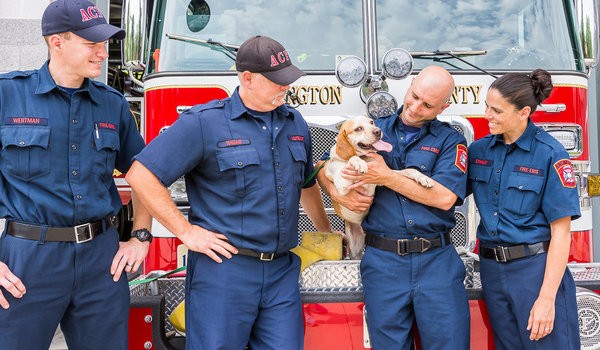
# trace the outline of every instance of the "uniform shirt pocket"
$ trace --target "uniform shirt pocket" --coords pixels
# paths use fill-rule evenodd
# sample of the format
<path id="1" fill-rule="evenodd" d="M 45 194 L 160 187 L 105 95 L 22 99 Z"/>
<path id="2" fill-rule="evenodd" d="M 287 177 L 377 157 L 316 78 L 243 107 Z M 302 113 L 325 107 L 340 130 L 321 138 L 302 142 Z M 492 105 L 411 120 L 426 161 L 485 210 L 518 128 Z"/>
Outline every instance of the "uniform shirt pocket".
<path id="1" fill-rule="evenodd" d="M 521 218 L 533 215 L 539 209 L 541 202 L 541 198 L 540 194 L 544 185 L 544 177 L 528 176 L 513 176 L 508 177 L 507 192 L 503 199 L 504 208 L 515 218 Z"/>
<path id="2" fill-rule="evenodd" d="M 479 203 L 489 203 L 490 199 L 488 198 L 489 194 L 489 184 L 491 177 L 492 172 L 492 168 L 490 167 L 475 166 L 471 164 L 468 170 L 468 181 L 469 181 L 474 195 Z"/>
<path id="3" fill-rule="evenodd" d="M 10 175 L 25 180 L 29 180 L 47 174 L 50 169 L 50 158 L 48 149 L 50 140 L 50 128 L 39 126 L 34 127 L 28 126 L 26 127 L 18 126 L 16 127 L 4 127 L 0 128 L 0 143 L 2 146 L 0 168 Z"/>
<path id="4" fill-rule="evenodd" d="M 95 131 L 93 139 L 94 147 L 95 151 L 93 172 L 102 177 L 112 177 L 115 167 L 115 163 L 117 155 L 120 149 L 120 139 L 117 131 L 106 129 L 99 129 Z"/>
<path id="5" fill-rule="evenodd" d="M 416 150 L 408 153 L 406 158 L 405 167 L 408 168 L 413 168 L 417 169 L 424 174 L 428 176 L 431 176 L 436 163 L 437 158 L 437 154 L 427 151 Z"/>
<path id="6" fill-rule="evenodd" d="M 240 196 L 244 196 L 250 192 L 257 190 L 260 186 L 260 173 L 257 168 L 260 164 L 260 158 L 256 149 L 252 148 L 244 148 L 242 149 L 227 150 L 221 152 L 216 155 L 218 165 L 222 176 L 219 184 L 224 192 Z"/>
<path id="7" fill-rule="evenodd" d="M 292 178 L 294 182 L 294 185 L 300 186 L 304 181 L 306 165 L 308 161 L 306 149 L 303 143 L 292 143 L 288 145 L 292 156 L 293 162 L 292 169 L 293 167 L 293 174 Z"/>

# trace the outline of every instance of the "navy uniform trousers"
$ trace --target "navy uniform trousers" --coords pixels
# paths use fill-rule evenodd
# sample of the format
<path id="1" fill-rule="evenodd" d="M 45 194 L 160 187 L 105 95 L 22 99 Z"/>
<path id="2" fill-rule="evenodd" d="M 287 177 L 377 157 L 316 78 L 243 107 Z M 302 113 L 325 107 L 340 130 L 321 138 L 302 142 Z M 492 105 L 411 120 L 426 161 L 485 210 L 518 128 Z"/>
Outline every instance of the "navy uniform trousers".
<path id="1" fill-rule="evenodd" d="M 112 226 L 86 243 L 62 242 L 43 242 L 19 238 L 3 233 L 0 239 L 0 260 L 7 264 L 15 275 L 21 279 L 26 288 L 26 293 L 21 299 L 16 299 L 3 289 L 3 293 L 10 305 L 9 309 L 0 311 L 0 350 L 47 350 L 59 322 L 69 349 L 82 350 L 92 349 L 103 350 L 126 350 L 129 312 L 129 291 L 125 273 L 118 282 L 113 282 L 110 267 L 114 256 L 118 249 L 118 235 L 116 228 Z"/>
<path id="2" fill-rule="evenodd" d="M 367 246 L 361 262 L 361 272 L 370 338 L 375 350 L 405 350 L 412 349 L 412 328 L 415 320 L 418 328 L 423 349 L 469 350 L 470 320 L 468 301 L 463 282 L 466 274 L 465 268 L 453 245 L 446 246 L 422 253 L 417 253 L 401 256 L 395 253 Z"/>
<path id="3" fill-rule="evenodd" d="M 254 350 L 301 350 L 303 346 L 303 318 L 298 281 L 300 270 L 300 259 L 296 254 L 290 253 L 270 261 L 261 261 L 257 258 L 239 255 L 234 255 L 232 259 L 224 259 L 220 265 L 204 254 L 190 251 L 186 282 L 186 350 L 208 350 L 221 349 L 242 350 L 247 345 Z"/>
<path id="4" fill-rule="evenodd" d="M 501 263 L 492 259 L 480 258 L 480 269 L 483 293 L 493 330 L 496 350 L 539 349 L 580 350 L 580 345 L 575 284 L 570 271 L 566 270 L 556 295 L 555 308 L 555 318 L 552 333 L 535 342 L 529 339 L 530 333 L 527 329 L 528 318 L 532 307 L 540 291 L 544 276 L 547 254 L 543 253 L 505 263 Z"/>

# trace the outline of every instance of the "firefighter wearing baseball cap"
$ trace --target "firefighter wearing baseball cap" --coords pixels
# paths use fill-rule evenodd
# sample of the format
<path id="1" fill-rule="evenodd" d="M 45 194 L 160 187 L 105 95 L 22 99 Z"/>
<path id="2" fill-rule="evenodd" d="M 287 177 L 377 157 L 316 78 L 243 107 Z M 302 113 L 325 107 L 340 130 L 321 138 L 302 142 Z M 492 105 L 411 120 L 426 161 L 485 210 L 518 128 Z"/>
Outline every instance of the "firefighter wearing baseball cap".
<path id="1" fill-rule="evenodd" d="M 0 242 L 0 349 L 48 349 L 59 323 L 70 349 L 127 349 L 129 294 L 125 273 L 137 269 L 147 254 L 150 236 L 144 231 L 137 231 L 138 237 L 122 243 L 112 221 L 122 205 L 112 175 L 114 168 L 126 173 L 133 158 L 144 146 L 126 101 L 119 92 L 91 79 L 100 76 L 102 63 L 108 57 L 106 43 L 109 38 L 123 39 L 124 31 L 109 24 L 95 5 L 88 1 L 59 0 L 49 4 L 42 17 L 42 32 L 49 49 L 49 60 L 38 70 L 0 74 L 0 218 L 7 219 Z M 152 218 L 136 201 L 134 229 L 149 227 Z"/>
<path id="2" fill-rule="evenodd" d="M 314 179 L 303 184 L 313 171 L 311 139 L 307 124 L 300 113 L 284 104 L 289 85 L 305 74 L 293 65 L 285 48 L 275 40 L 264 36 L 255 36 L 242 43 L 237 54 L 236 63 L 240 85 L 229 98 L 195 106 L 181 115 L 177 121 L 154 140 L 137 156 L 127 179 L 152 214 L 190 249 L 186 283 L 186 349 L 243 349 L 247 345 L 253 349 L 303 349 L 303 318 L 298 283 L 300 259 L 289 250 L 298 245 L 299 200 L 319 231 L 330 231 L 331 227 L 324 210 L 319 189 Z M 187 219 L 177 210 L 166 187 L 185 174 L 190 207 Z"/>

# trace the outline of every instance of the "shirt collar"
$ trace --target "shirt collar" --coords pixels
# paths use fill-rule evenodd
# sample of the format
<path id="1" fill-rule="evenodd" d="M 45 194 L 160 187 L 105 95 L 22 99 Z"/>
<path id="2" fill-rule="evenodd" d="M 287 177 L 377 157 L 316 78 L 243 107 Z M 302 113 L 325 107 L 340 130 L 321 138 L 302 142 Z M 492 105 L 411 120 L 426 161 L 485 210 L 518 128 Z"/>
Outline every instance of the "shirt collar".
<path id="1" fill-rule="evenodd" d="M 528 123 L 526 128 L 522 135 L 515 141 L 514 145 L 526 151 L 531 151 L 532 145 L 536 131 L 536 127 L 534 123 L 528 118 Z M 490 148 L 500 143 L 504 145 L 503 134 L 495 135 L 490 144 Z"/>
<path id="2" fill-rule="evenodd" d="M 530 151 L 532 147 L 532 144 L 534 140 L 536 131 L 536 127 L 533 122 L 529 119 L 528 118 L 528 123 L 526 128 L 522 135 L 519 137 L 515 143 L 517 146 L 526 151 Z"/>
<path id="3" fill-rule="evenodd" d="M 433 121 L 437 120 L 437 116 L 436 119 L 427 121 L 419 128 L 421 129 L 419 133 L 421 135 L 422 135 L 426 133 L 431 133 L 433 136 L 437 136 L 439 131 L 436 128 L 432 127 Z M 403 106 L 401 106 L 396 113 L 395 124 L 396 122 L 398 126 L 399 124 L 403 130 L 405 125 L 403 122 L 400 116 L 401 113 L 403 109 Z"/>
<path id="4" fill-rule="evenodd" d="M 236 87 L 230 99 L 231 103 L 231 113 L 230 117 L 232 120 L 238 118 L 242 116 L 248 112 L 248 108 L 244 105 L 239 95 L 239 87 Z M 278 107 L 273 111 L 277 114 L 277 117 L 288 117 L 294 120 L 294 114 L 285 104 Z"/>
<path id="5" fill-rule="evenodd" d="M 59 88 L 54 79 L 51 75 L 49 71 L 49 59 L 40 69 L 38 73 L 38 84 L 35 93 L 38 94 L 45 94 L 55 89 Z M 85 77 L 82 87 L 78 90 L 87 92 L 91 99 L 94 103 L 98 103 L 98 98 L 94 96 L 98 93 L 97 88 L 89 81 L 91 80 Z"/>

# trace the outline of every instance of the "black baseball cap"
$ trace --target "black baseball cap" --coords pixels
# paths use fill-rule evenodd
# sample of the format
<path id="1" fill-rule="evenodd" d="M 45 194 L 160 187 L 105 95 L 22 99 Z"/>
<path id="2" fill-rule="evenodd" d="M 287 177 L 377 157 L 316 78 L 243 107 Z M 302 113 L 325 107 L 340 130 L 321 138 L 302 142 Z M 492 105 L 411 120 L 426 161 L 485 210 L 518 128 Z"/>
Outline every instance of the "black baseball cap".
<path id="1" fill-rule="evenodd" d="M 42 35 L 44 36 L 66 32 L 70 32 L 92 42 L 102 42 L 112 38 L 122 40 L 125 36 L 125 31 L 118 27 L 108 24 L 105 18 L 96 5 L 89 1 L 79 0 L 57 0 L 50 3 L 43 13 L 42 20 Z"/>
<path id="2" fill-rule="evenodd" d="M 247 40 L 239 47 L 236 58 L 236 70 L 240 72 L 247 71 L 255 73 L 260 73 L 273 82 L 281 86 L 289 85 L 305 74 L 302 70 L 293 65 L 287 52 L 283 46 L 274 39 L 264 36 L 256 36 Z"/>

